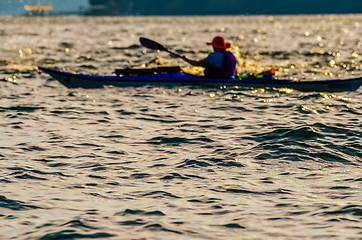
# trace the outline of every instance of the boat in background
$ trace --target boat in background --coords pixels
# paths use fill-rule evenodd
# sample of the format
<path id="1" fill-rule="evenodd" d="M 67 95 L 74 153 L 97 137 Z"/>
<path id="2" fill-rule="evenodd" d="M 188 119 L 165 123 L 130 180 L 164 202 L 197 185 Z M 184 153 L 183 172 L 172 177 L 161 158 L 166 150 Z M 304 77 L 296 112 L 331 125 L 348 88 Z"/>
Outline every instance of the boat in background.
<path id="1" fill-rule="evenodd" d="M 53 10 L 53 6 L 51 5 L 25 5 L 24 8 L 25 11 L 27 11 L 27 15 L 30 16 L 44 16 L 46 12 L 54 11 Z"/>
<path id="2" fill-rule="evenodd" d="M 213 87 L 229 87 L 264 88 L 289 88 L 301 91 L 333 92 L 356 91 L 362 84 L 362 77 L 357 78 L 328 80 L 308 81 L 302 81 L 275 79 L 215 79 L 202 77 L 189 74 L 182 72 L 180 67 L 176 66 L 167 67 L 145 68 L 135 68 L 115 69 L 115 76 L 106 76 L 92 75 L 76 74 L 38 66 L 38 70 L 48 74 L 65 86 L 69 88 L 100 88 L 107 85 L 122 87 L 155 86 L 190 86 Z"/>

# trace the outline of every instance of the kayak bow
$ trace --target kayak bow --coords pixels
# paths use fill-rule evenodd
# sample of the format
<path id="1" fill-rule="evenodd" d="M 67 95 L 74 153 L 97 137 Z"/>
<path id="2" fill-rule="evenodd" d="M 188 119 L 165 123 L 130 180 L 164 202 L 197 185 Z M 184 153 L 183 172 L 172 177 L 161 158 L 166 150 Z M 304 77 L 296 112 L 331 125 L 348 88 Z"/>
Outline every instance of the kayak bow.
<path id="1" fill-rule="evenodd" d="M 357 90 L 362 84 L 362 77 L 349 79 L 322 80 L 316 81 L 273 80 L 265 79 L 214 79 L 201 77 L 188 74 L 175 70 L 175 67 L 171 67 L 172 70 L 166 70 L 159 72 L 144 72 L 139 75 L 135 74 L 125 74 L 124 70 L 116 70 L 117 76 L 107 76 L 76 74 L 43 67 L 38 67 L 40 71 L 48 74 L 65 86 L 69 88 L 100 88 L 107 85 L 111 85 L 121 87 L 134 87 L 150 85 L 151 86 L 191 86 L 214 87 L 236 87 L 234 86 L 250 88 L 289 88 L 301 91 L 334 92 L 353 91 Z"/>

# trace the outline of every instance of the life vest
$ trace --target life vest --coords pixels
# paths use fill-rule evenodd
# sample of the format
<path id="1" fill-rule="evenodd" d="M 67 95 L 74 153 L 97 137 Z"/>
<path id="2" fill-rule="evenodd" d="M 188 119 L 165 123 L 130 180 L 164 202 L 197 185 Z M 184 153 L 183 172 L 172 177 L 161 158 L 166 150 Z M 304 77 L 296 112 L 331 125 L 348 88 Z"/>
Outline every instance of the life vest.
<path id="1" fill-rule="evenodd" d="M 223 66 L 219 68 L 215 67 L 209 67 L 204 71 L 205 77 L 212 78 L 223 78 L 221 79 L 227 78 L 231 78 L 236 75 L 236 67 L 237 61 L 234 55 L 229 51 L 226 51 L 222 54 L 224 55 L 223 62 Z"/>
<path id="2" fill-rule="evenodd" d="M 236 69 L 237 61 L 234 55 L 229 51 L 227 51 L 225 55 L 226 55 L 226 62 L 224 56 L 225 72 L 225 77 L 230 78 L 236 75 Z"/>

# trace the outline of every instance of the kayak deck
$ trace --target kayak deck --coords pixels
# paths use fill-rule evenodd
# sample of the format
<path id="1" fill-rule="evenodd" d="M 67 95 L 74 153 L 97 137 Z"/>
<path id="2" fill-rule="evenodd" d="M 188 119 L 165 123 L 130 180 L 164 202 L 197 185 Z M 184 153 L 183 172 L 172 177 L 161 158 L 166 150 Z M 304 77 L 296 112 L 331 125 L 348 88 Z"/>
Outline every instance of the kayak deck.
<path id="1" fill-rule="evenodd" d="M 100 88 L 107 85 L 111 85 L 121 87 L 134 87 L 150 85 L 153 86 L 191 86 L 214 87 L 236 87 L 234 86 L 253 88 L 289 88 L 301 91 L 337 92 L 350 91 L 356 91 L 362 84 L 362 78 L 328 80 L 314 81 L 275 80 L 261 79 L 214 79 L 201 77 L 179 72 L 162 73 L 139 75 L 107 76 L 92 75 L 76 74 L 43 67 L 38 67 L 39 70 L 50 75 L 52 77 L 68 88 Z"/>

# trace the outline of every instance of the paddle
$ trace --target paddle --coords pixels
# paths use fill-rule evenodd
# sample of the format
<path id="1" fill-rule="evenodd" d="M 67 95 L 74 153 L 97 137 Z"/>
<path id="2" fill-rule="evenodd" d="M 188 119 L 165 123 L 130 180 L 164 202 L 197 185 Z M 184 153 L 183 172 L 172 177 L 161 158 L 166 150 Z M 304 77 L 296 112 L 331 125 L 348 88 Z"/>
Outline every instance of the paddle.
<path id="1" fill-rule="evenodd" d="M 162 45 L 152 40 L 142 37 L 139 38 L 141 45 L 145 47 L 153 50 L 164 51 L 169 53 L 177 57 L 181 58 L 185 60 L 185 57 L 171 51 Z"/>

